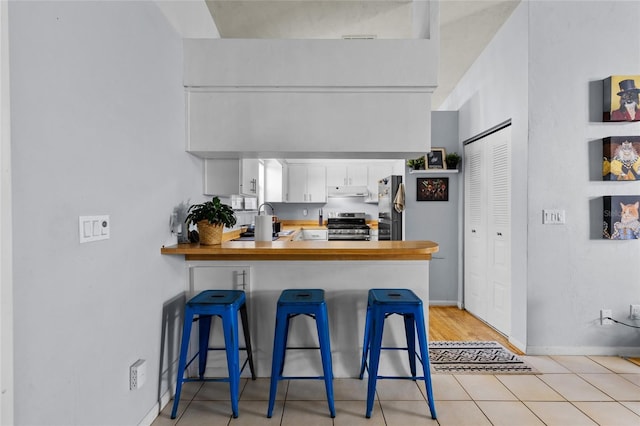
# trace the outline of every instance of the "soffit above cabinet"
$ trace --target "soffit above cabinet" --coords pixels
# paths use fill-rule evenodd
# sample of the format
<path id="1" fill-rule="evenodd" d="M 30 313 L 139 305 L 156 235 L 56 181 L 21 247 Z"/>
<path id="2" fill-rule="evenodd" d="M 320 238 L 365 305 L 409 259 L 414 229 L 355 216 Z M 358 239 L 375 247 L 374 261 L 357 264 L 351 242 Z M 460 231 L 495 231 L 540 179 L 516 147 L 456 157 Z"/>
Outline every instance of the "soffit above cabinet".
<path id="1" fill-rule="evenodd" d="M 438 57 L 439 47 L 436 41 L 425 39 L 391 40 L 283 40 L 261 39 L 257 40 L 235 39 L 185 39 L 184 44 L 184 86 L 189 87 L 226 87 L 230 88 L 253 87 L 290 87 L 294 88 L 315 87 L 333 88 L 350 87 L 393 87 L 412 88 L 433 92 L 437 85 Z"/>

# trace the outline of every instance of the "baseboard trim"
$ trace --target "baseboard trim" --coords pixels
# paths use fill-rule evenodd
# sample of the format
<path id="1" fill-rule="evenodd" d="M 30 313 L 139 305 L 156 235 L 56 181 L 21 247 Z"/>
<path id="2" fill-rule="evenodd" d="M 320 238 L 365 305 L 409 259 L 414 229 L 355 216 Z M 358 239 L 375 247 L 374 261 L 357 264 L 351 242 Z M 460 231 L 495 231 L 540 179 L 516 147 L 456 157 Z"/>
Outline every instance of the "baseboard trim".
<path id="1" fill-rule="evenodd" d="M 155 404 L 149 412 L 145 416 L 137 426 L 150 426 L 159 415 L 164 408 L 171 400 L 171 393 L 169 389 L 160 397 L 160 401 Z"/>
<path id="2" fill-rule="evenodd" d="M 517 348 L 522 352 L 526 354 L 527 354 L 527 346 L 521 342 L 511 337 L 508 338 L 509 343 Z"/>
<path id="3" fill-rule="evenodd" d="M 429 303 L 430 306 L 458 306 L 458 301 L 456 300 L 430 300 Z"/>
<path id="4" fill-rule="evenodd" d="M 528 355 L 562 355 L 585 356 L 592 355 L 611 356 L 640 357 L 640 347 L 612 347 L 590 346 L 578 346 L 574 347 L 558 346 L 528 346 L 524 352 Z"/>

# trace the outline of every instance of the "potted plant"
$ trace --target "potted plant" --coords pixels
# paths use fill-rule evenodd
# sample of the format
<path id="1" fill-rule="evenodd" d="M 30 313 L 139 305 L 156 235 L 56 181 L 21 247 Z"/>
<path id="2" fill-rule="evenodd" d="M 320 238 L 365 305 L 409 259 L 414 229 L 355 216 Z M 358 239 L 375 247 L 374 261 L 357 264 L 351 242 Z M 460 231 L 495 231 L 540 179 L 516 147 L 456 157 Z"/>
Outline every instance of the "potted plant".
<path id="1" fill-rule="evenodd" d="M 445 160 L 447 167 L 447 169 L 457 169 L 458 164 L 461 159 L 461 156 L 455 152 L 453 152 L 446 155 Z"/>
<path id="2" fill-rule="evenodd" d="M 188 224 L 196 224 L 198 228 L 200 244 L 211 245 L 221 244 L 223 228 L 235 226 L 237 220 L 234 212 L 230 206 L 222 203 L 218 197 L 213 197 L 211 201 L 207 201 L 203 203 L 191 205 L 188 210 L 185 222 Z"/>
<path id="3" fill-rule="evenodd" d="M 425 156 L 420 157 L 415 159 L 411 159 L 407 160 L 406 165 L 409 167 L 414 170 L 424 170 L 425 168 Z"/>

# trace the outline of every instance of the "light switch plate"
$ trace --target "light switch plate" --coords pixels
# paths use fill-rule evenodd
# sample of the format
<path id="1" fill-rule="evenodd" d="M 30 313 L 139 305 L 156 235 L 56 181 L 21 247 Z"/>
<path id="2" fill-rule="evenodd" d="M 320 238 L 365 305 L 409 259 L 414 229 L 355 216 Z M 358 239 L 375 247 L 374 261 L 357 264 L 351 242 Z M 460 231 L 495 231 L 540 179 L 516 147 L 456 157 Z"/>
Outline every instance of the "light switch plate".
<path id="1" fill-rule="evenodd" d="M 110 239 L 110 219 L 109 215 L 100 215 L 98 216 L 79 216 L 79 239 L 80 243 L 83 243 L 107 239 Z"/>
<path id="2" fill-rule="evenodd" d="M 551 209 L 544 209 L 543 212 L 543 224 L 565 224 L 565 210 Z"/>

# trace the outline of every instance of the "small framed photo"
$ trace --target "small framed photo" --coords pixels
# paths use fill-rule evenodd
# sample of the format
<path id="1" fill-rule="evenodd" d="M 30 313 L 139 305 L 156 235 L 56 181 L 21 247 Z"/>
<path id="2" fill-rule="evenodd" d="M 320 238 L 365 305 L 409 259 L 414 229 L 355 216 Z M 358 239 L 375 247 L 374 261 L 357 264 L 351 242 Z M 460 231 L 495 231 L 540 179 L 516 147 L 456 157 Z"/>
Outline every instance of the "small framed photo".
<path id="1" fill-rule="evenodd" d="M 446 155 L 444 148 L 432 148 L 431 151 L 427 155 L 427 169 L 445 169 L 446 167 L 445 159 Z"/>
<path id="2" fill-rule="evenodd" d="M 448 201 L 449 178 L 417 178 L 417 201 Z"/>

